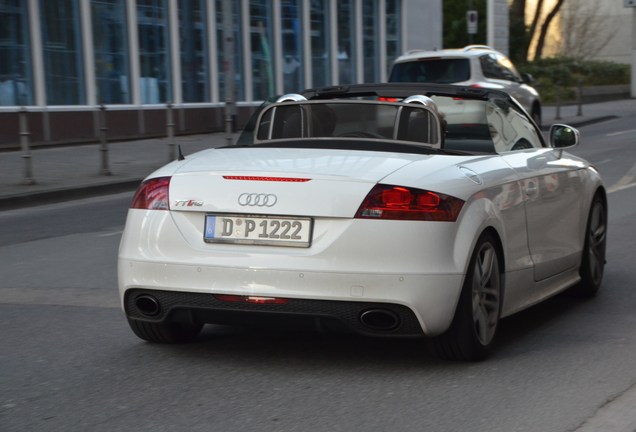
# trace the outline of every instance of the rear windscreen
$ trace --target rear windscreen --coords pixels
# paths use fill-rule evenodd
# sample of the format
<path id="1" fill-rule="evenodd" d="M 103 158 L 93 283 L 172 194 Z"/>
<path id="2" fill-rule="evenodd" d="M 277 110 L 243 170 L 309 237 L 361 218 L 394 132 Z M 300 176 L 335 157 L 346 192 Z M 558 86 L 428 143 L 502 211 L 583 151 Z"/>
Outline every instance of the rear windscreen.
<path id="1" fill-rule="evenodd" d="M 466 81 L 470 79 L 470 75 L 469 60 L 464 58 L 438 58 L 434 59 L 420 59 L 409 62 L 396 63 L 393 68 L 388 82 L 411 82 L 451 84 Z"/>

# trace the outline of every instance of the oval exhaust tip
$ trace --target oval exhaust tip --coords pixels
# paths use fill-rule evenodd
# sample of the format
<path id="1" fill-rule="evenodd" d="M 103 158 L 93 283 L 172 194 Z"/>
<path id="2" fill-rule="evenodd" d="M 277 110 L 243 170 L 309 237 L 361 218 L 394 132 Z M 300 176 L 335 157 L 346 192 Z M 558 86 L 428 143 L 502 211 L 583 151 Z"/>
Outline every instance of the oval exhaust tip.
<path id="1" fill-rule="evenodd" d="M 390 331 L 395 329 L 400 325 L 400 320 L 397 314 L 392 311 L 384 309 L 370 309 L 361 313 L 360 318 L 361 323 L 368 328 L 377 331 Z"/>
<path id="2" fill-rule="evenodd" d="M 161 310 L 160 304 L 156 298 L 152 296 L 148 295 L 139 295 L 135 300 L 135 305 L 140 312 L 144 315 L 149 316 L 155 316 L 159 314 Z"/>

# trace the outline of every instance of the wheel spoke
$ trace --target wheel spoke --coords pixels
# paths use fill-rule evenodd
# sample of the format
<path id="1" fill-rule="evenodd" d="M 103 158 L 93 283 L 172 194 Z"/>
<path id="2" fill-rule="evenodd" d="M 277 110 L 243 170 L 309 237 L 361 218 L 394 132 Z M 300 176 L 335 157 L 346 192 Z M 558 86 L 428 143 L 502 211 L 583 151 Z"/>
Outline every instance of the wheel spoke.
<path id="1" fill-rule="evenodd" d="M 485 345 L 491 342 L 494 335 L 498 318 L 500 299 L 499 288 L 499 278 L 496 253 L 492 244 L 486 243 L 480 249 L 477 255 L 473 270 L 472 285 L 472 310 L 475 333 L 480 342 Z"/>
<path id="2" fill-rule="evenodd" d="M 601 245 L 604 242 L 605 238 L 605 225 L 603 224 L 599 225 L 596 229 L 592 230 L 591 229 L 590 238 L 592 245 L 597 246 Z"/>
<path id="3" fill-rule="evenodd" d="M 478 265 L 480 269 L 480 285 L 482 289 L 486 286 L 491 277 L 493 267 L 494 263 L 494 251 L 492 247 L 488 247 L 479 255 Z"/>
<path id="4" fill-rule="evenodd" d="M 486 343 L 490 340 L 489 333 L 489 327 L 490 329 L 488 313 L 482 305 L 479 306 L 474 317 L 475 328 L 479 338 L 482 343 Z"/>

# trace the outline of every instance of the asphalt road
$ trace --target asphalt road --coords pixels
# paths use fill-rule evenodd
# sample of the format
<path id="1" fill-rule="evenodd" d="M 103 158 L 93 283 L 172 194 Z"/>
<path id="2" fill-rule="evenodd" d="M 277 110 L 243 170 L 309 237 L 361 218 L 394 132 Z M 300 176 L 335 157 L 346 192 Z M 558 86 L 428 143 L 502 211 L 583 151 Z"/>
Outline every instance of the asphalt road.
<path id="1" fill-rule="evenodd" d="M 422 340 L 371 339 L 342 335 L 324 335 L 298 329 L 283 331 L 243 330 L 209 326 L 197 343 L 180 346 L 157 346 L 140 341 L 130 331 L 119 307 L 116 286 L 116 253 L 131 193 L 0 213 L 0 431 L 288 431 L 552 431 L 633 431 L 634 411 L 624 407 L 636 390 L 636 292 L 632 286 L 636 275 L 636 235 L 632 226 L 636 215 L 636 172 L 633 122 L 624 119 L 582 128 L 584 142 L 575 152 L 596 163 L 610 189 L 608 262 L 603 286 L 597 298 L 585 301 L 561 296 L 501 322 L 497 352 L 483 363 L 446 363 L 431 356 Z"/>

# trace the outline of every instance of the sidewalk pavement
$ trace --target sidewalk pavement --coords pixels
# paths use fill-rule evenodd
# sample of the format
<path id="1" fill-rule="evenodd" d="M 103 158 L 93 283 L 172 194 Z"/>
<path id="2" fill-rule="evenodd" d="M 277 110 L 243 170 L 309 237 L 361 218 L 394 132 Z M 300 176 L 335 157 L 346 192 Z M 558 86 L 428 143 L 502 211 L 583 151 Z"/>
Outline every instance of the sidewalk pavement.
<path id="1" fill-rule="evenodd" d="M 31 150 L 31 173 L 34 184 L 25 184 L 25 159 L 20 151 L 0 152 L 0 210 L 17 208 L 134 190 L 146 176 L 170 161 L 171 147 L 167 138 L 157 138 L 107 143 L 109 176 L 102 173 L 102 153 L 100 144 L 74 145 L 50 148 L 36 148 Z M 543 121 L 544 129 L 555 123 L 564 123 L 576 128 L 618 117 L 623 113 L 636 111 L 636 99 L 614 101 L 582 105 L 582 115 L 578 115 L 578 105 L 562 106 L 557 119 L 557 108 L 552 106 L 543 108 Z M 225 133 L 174 137 L 175 148 L 179 144 L 185 156 L 206 148 L 223 146 L 228 143 Z"/>

